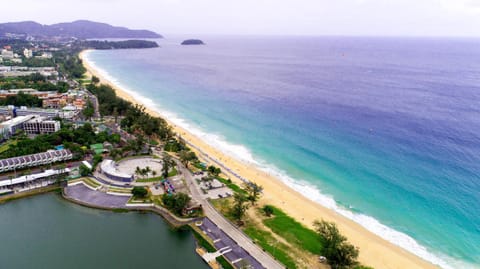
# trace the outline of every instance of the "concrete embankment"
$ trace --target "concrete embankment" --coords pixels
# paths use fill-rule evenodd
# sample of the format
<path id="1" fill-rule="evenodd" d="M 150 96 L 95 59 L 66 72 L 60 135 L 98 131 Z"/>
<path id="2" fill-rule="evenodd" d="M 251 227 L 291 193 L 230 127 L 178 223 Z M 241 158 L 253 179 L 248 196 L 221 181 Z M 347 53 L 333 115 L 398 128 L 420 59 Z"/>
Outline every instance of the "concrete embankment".
<path id="1" fill-rule="evenodd" d="M 0 196 L 0 204 L 3 203 L 23 198 L 32 196 L 61 190 L 61 187 L 58 185 L 51 185 L 49 186 L 43 187 L 26 191 L 19 192 L 11 194 Z"/>

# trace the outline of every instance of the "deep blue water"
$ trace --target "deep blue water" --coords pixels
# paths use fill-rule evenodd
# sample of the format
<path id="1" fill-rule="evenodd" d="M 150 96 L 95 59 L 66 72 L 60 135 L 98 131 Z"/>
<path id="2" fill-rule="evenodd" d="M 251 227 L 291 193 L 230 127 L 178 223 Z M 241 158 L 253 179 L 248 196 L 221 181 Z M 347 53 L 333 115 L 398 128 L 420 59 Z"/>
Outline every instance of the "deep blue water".
<path id="1" fill-rule="evenodd" d="M 466 39 L 445 39 L 298 37 L 205 37 L 206 46 L 179 46 L 180 39 L 160 40 L 161 48 L 142 50 L 94 51 L 87 57 L 120 84 L 146 98 L 160 110 L 172 112 L 193 130 L 211 134 L 205 138 L 244 159 L 274 170 L 289 178 L 318 189 L 321 193 L 303 188 L 304 193 L 330 207 L 328 197 L 335 199 L 335 208 L 375 232 L 421 256 L 446 268 L 479 268 L 480 260 L 480 143 L 480 40 Z M 375 220 L 401 233 L 382 229 Z M 410 242 L 408 236 L 417 242 Z"/>

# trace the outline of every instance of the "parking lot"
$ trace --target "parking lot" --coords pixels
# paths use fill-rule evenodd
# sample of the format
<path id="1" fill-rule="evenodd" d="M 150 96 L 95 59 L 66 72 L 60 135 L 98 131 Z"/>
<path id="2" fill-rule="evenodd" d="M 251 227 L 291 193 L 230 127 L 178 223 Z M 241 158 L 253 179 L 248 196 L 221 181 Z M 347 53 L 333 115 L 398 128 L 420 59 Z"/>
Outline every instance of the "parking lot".
<path id="1" fill-rule="evenodd" d="M 247 252 L 230 238 L 227 234 L 220 229 L 208 218 L 204 218 L 202 224 L 203 225 L 198 226 L 201 230 L 211 238 L 214 243 L 214 245 L 217 250 L 222 249 L 227 247 L 232 250 L 224 254 L 224 257 L 232 263 L 238 265 L 244 266 L 248 264 L 250 266 L 246 268 L 261 269 L 265 268 L 255 259 Z"/>

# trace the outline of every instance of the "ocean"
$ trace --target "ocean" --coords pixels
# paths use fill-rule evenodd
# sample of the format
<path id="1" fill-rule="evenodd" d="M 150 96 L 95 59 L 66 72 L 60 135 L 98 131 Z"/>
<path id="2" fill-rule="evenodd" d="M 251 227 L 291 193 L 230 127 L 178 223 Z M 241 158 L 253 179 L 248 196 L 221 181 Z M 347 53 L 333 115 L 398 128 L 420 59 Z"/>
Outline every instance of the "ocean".
<path id="1" fill-rule="evenodd" d="M 304 195 L 348 217 L 384 238 L 443 268 L 480 268 L 480 39 L 416 38 L 308 37 L 204 36 L 205 46 L 180 46 L 183 36 L 158 40 L 160 49 L 92 51 L 87 54 L 88 60 L 111 80 L 132 93 L 136 98 L 225 152 L 277 175 L 282 180 L 289 182 Z"/>

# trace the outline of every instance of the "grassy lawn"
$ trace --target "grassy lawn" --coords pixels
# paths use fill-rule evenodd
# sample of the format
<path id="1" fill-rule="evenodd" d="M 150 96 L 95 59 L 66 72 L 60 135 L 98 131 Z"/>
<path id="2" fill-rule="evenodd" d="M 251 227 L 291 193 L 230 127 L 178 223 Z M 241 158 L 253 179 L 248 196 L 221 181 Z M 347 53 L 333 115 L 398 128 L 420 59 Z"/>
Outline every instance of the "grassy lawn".
<path id="1" fill-rule="evenodd" d="M 199 162 L 195 163 L 192 163 L 192 166 L 200 170 L 201 171 L 206 171 L 206 167 L 202 166 Z"/>
<path id="2" fill-rule="evenodd" d="M 274 207 L 273 217 L 262 220 L 264 221 L 262 222 L 274 232 L 280 236 L 284 238 L 289 242 L 313 254 L 320 254 L 322 248 L 321 243 L 318 236 L 316 232 L 312 230 L 307 228 L 297 221 L 283 212 L 279 209 Z"/>
<path id="3" fill-rule="evenodd" d="M 214 244 L 212 244 L 200 234 L 200 232 L 196 230 L 197 229 L 192 227 L 192 232 L 199 246 L 207 250 L 207 252 L 215 252 L 217 251 L 213 245 Z"/>
<path id="4" fill-rule="evenodd" d="M 143 183 L 150 182 L 154 182 L 159 181 L 163 179 L 163 177 L 159 176 L 160 177 L 147 178 L 141 179 L 137 179 L 136 182 Z"/>
<path id="5" fill-rule="evenodd" d="M 142 199 L 143 198 L 139 198 L 132 196 L 128 201 L 127 203 L 152 203 L 152 200 L 151 199 L 147 197 Z"/>
<path id="6" fill-rule="evenodd" d="M 215 178 L 220 181 L 220 182 L 224 184 L 233 191 L 238 193 L 247 194 L 247 192 L 243 189 L 237 185 L 231 182 L 231 180 L 228 180 L 219 176 Z"/>
<path id="7" fill-rule="evenodd" d="M 162 200 L 162 195 L 151 195 L 150 197 L 152 200 L 154 204 L 159 205 L 163 207 L 164 207 Z"/>
<path id="8" fill-rule="evenodd" d="M 260 229 L 258 227 L 251 225 L 247 226 L 243 230 L 249 237 L 253 239 L 256 244 L 257 244 L 264 250 L 271 254 L 275 259 L 279 261 L 289 269 L 297 268 L 295 261 L 286 253 L 289 253 L 290 247 L 284 244 L 277 241 L 272 234 L 273 233 Z"/>
<path id="9" fill-rule="evenodd" d="M 16 145 L 17 143 L 17 141 L 12 139 L 13 140 L 9 140 L 0 146 L 0 153 L 2 153 L 6 151 L 10 148 L 11 145 Z"/>
<path id="10" fill-rule="evenodd" d="M 264 250 L 288 268 L 303 268 L 310 265 L 309 261 L 317 256 L 321 249 L 321 244 L 316 233 L 312 230 L 305 227 L 279 209 L 275 208 L 272 217 L 266 217 L 259 208 L 253 208 L 250 212 L 251 214 L 245 218 L 245 223 L 243 227 L 240 227 L 250 238 Z M 233 198 L 227 198 L 211 200 L 210 203 L 223 215 L 231 221 L 234 221 L 230 213 Z"/>
<path id="11" fill-rule="evenodd" d="M 93 179 L 89 178 L 83 178 L 83 182 L 88 185 L 94 188 L 96 188 L 102 185 Z"/>
<path id="12" fill-rule="evenodd" d="M 170 169 L 172 170 L 168 173 L 168 177 L 172 177 L 177 175 L 178 173 L 178 172 L 176 168 L 177 167 L 173 167 L 173 169 Z"/>
<path id="13" fill-rule="evenodd" d="M 84 178 L 75 178 L 77 179 L 73 179 L 69 180 L 69 183 L 73 183 L 81 181 L 83 181 Z"/>
<path id="14" fill-rule="evenodd" d="M 110 187 L 109 186 L 108 191 L 112 192 L 123 193 L 131 193 L 131 189 L 124 188 L 120 188 Z"/>
<path id="15" fill-rule="evenodd" d="M 210 203 L 224 216 L 232 222 L 236 222 L 230 214 L 231 204 L 233 200 L 232 196 L 227 198 L 225 198 L 210 200 Z"/>

